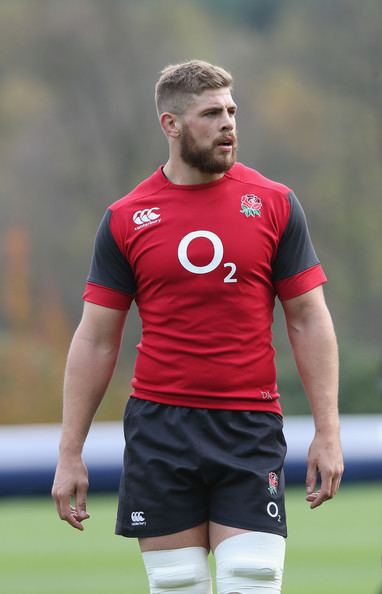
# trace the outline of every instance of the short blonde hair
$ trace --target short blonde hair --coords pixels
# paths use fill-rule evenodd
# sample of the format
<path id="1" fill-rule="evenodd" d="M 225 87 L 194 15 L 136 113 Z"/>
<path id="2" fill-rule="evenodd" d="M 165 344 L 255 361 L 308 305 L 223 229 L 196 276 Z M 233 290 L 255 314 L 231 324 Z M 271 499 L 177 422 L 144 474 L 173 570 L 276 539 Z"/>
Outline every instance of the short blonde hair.
<path id="1" fill-rule="evenodd" d="M 201 60 L 192 60 L 182 63 L 168 66 L 162 70 L 161 75 L 155 86 L 155 99 L 157 111 L 159 116 L 164 112 L 170 112 L 179 115 L 183 113 L 191 101 L 193 95 L 198 95 L 208 89 L 232 88 L 233 80 L 231 74 L 222 68 Z"/>

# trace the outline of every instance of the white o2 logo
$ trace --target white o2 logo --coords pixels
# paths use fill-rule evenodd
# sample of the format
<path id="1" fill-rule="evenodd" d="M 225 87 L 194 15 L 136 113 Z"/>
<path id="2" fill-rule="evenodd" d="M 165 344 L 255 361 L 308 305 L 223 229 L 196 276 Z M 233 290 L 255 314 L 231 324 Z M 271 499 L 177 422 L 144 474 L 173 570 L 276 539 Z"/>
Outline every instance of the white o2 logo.
<path id="1" fill-rule="evenodd" d="M 279 514 L 279 510 L 278 505 L 274 502 L 269 502 L 267 506 L 267 514 L 273 518 L 277 518 L 277 522 L 281 522 L 281 515 Z"/>
<path id="2" fill-rule="evenodd" d="M 222 261 L 224 252 L 223 244 L 220 238 L 214 232 L 203 230 L 188 233 L 180 242 L 178 248 L 178 257 L 181 264 L 185 269 L 194 274 L 206 274 L 216 269 Z M 190 244 L 193 240 L 199 238 L 203 238 L 207 239 L 212 243 L 214 250 L 213 258 L 207 265 L 201 266 L 194 265 L 188 258 L 187 251 Z M 236 273 L 236 264 L 229 262 L 224 264 L 224 267 L 229 267 L 231 270 L 224 279 L 224 283 L 234 283 L 238 280 L 232 276 Z"/>
<path id="3" fill-rule="evenodd" d="M 267 512 L 271 517 L 275 518 L 279 514 L 279 510 L 277 504 L 273 502 L 269 502 L 267 506 Z"/>

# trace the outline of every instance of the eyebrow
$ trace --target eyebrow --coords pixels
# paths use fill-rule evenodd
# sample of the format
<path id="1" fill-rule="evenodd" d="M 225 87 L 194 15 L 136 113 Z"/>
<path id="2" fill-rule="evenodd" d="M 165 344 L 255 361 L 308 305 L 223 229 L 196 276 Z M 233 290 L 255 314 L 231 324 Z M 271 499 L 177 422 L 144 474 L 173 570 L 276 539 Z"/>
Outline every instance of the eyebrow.
<path id="1" fill-rule="evenodd" d="M 219 105 L 211 105 L 211 106 L 204 108 L 200 113 L 202 114 L 207 113 L 210 111 L 215 111 L 220 112 L 224 110 L 225 109 L 223 106 Z M 229 110 L 237 110 L 237 105 L 233 103 L 226 108 Z"/>

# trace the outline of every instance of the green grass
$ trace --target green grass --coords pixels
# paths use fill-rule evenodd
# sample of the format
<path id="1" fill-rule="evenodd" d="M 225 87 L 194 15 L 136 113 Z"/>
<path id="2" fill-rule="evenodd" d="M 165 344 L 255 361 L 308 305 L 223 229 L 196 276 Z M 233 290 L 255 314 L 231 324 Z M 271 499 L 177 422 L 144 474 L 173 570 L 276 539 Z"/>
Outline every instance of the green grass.
<path id="1" fill-rule="evenodd" d="M 355 487 L 343 486 L 335 499 L 314 510 L 303 504 L 304 492 L 291 490 L 287 496 L 287 509 L 289 529 L 283 594 L 378 594 L 382 592 L 378 587 L 381 583 L 381 556 L 382 548 L 381 523 L 382 484 L 373 483 Z"/>
<path id="2" fill-rule="evenodd" d="M 56 518 L 55 511 L 50 499 L 16 499 L 0 500 L 0 593 L 8 594 L 148 594 L 146 579 L 136 540 L 113 536 L 116 496 L 93 497 L 89 499 L 89 510 L 92 516 L 84 533 L 77 532 Z M 374 483 L 357 486 L 343 486 L 336 499 L 311 512 L 304 500 L 302 489 L 288 489 L 287 501 L 289 532 L 283 594 L 379 594 L 381 549 L 381 484 Z"/>

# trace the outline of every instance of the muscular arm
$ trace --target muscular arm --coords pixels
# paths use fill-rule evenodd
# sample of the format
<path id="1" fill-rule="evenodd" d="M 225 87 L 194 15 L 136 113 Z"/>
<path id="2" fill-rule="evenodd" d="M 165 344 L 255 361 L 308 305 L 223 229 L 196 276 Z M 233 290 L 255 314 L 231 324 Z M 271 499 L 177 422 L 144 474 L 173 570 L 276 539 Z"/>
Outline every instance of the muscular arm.
<path id="1" fill-rule="evenodd" d="M 126 312 L 103 307 L 85 302 L 82 319 L 74 335 L 69 351 L 64 381 L 63 422 L 58 463 L 52 491 L 60 517 L 77 529 L 83 530 L 81 521 L 87 518 L 86 507 L 86 497 L 88 485 L 87 470 L 81 458 L 83 446 L 95 413 L 104 395 L 114 370 L 118 355 L 126 316 Z M 70 502 L 71 497 L 75 497 L 75 507 L 71 507 Z"/>
<path id="2" fill-rule="evenodd" d="M 322 287 L 318 287 L 302 295 L 283 302 L 289 338 L 298 370 L 310 404 L 315 424 L 315 435 L 309 450 L 306 486 L 307 486 L 307 498 L 313 509 L 335 494 L 339 486 L 343 469 L 343 463 L 339 431 L 338 398 L 338 353 L 336 339 L 330 314 L 325 303 Z M 314 493 L 318 472 L 321 477 L 321 486 L 318 494 Z"/>

